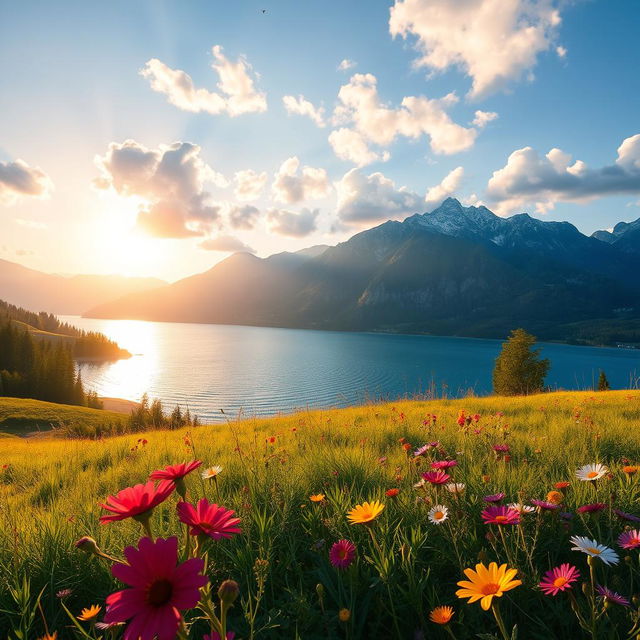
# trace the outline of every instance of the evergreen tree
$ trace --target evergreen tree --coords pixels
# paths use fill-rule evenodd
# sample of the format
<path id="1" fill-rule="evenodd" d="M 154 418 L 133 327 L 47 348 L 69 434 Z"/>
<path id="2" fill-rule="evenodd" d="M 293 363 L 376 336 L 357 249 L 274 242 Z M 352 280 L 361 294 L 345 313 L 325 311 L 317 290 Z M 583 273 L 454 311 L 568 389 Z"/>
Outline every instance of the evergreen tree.
<path id="1" fill-rule="evenodd" d="M 604 371 L 602 369 L 600 372 L 598 383 L 598 389 L 599 391 L 603 391 L 610 390 L 610 385 L 606 375 Z"/>
<path id="2" fill-rule="evenodd" d="M 493 387 L 496 394 L 509 396 L 536 393 L 543 390 L 544 380 L 550 367 L 549 359 L 539 359 L 540 349 L 533 349 L 536 338 L 522 329 L 515 329 L 511 334 L 507 341 L 503 343 L 502 350 L 496 361 L 493 373 Z"/>

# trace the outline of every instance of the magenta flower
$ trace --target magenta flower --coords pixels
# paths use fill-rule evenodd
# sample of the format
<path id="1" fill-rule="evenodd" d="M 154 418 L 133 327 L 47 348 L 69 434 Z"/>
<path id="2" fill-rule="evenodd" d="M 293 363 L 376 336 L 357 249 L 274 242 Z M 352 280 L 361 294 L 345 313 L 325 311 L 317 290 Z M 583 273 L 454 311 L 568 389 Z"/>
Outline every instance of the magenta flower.
<path id="1" fill-rule="evenodd" d="M 509 445 L 505 444 L 497 444 L 492 447 L 495 452 L 502 453 L 506 453 L 510 451 L 510 449 Z"/>
<path id="2" fill-rule="evenodd" d="M 567 590 L 572 588 L 572 584 L 579 579 L 580 574 L 576 567 L 565 563 L 546 572 L 539 586 L 545 595 L 556 596 L 558 592 Z"/>
<path id="3" fill-rule="evenodd" d="M 613 591 L 606 587 L 600 585 L 596 585 L 596 591 L 602 600 L 606 602 L 611 602 L 622 606 L 629 607 L 630 603 L 628 599 Z"/>
<path id="4" fill-rule="evenodd" d="M 180 611 L 195 607 L 200 598 L 200 588 L 208 583 L 208 577 L 200 574 L 204 568 L 204 561 L 200 558 L 192 558 L 178 565 L 178 541 L 176 537 L 152 541 L 146 537 L 139 540 L 138 548 L 127 546 L 124 551 L 128 564 L 116 563 L 111 568 L 112 576 L 132 587 L 110 594 L 106 600 L 105 623 L 129 622 L 123 636 L 123 640 L 150 640 L 155 637 L 159 640 L 174 640 L 182 619 Z"/>
<path id="5" fill-rule="evenodd" d="M 456 466 L 458 464 L 456 460 L 447 460 L 445 461 L 433 461 L 430 466 L 433 469 L 439 470 L 446 469 Z"/>
<path id="6" fill-rule="evenodd" d="M 624 532 L 619 536 L 618 540 L 618 544 L 621 548 L 626 549 L 634 549 L 640 547 L 640 531 L 636 529 Z"/>
<path id="7" fill-rule="evenodd" d="M 168 466 L 161 470 L 157 470 L 151 473 L 149 477 L 151 479 L 178 481 L 202 465 L 202 461 L 197 460 L 187 463 L 182 463 Z"/>
<path id="8" fill-rule="evenodd" d="M 448 474 L 440 470 L 434 471 L 426 472 L 421 474 L 423 479 L 428 482 L 435 485 L 441 485 L 447 483 L 450 478 Z"/>
<path id="9" fill-rule="evenodd" d="M 499 492 L 499 493 L 491 495 L 486 496 L 482 499 L 486 502 L 491 503 L 495 503 L 499 502 L 504 498 L 506 494 L 502 492 Z"/>
<path id="10" fill-rule="evenodd" d="M 605 509 L 607 505 L 604 503 L 593 503 L 589 504 L 576 508 L 576 512 L 581 514 L 586 513 L 597 513 Z"/>
<path id="11" fill-rule="evenodd" d="M 201 498 L 196 507 L 186 502 L 179 502 L 177 508 L 179 520 L 191 527 L 190 533 L 195 536 L 200 535 L 208 536 L 216 540 L 223 538 L 230 538 L 235 534 L 241 533 L 241 529 L 237 526 L 241 519 L 234 517 L 235 512 L 213 503 L 209 503 L 205 498 Z"/>
<path id="12" fill-rule="evenodd" d="M 550 511 L 559 509 L 561 506 L 547 501 L 534 499 L 530 501 L 533 505 L 539 508 L 539 510 L 548 510 Z"/>
<path id="13" fill-rule="evenodd" d="M 169 497 L 174 490 L 175 486 L 171 481 L 161 481 L 157 485 L 150 481 L 145 484 L 140 484 L 123 489 L 115 495 L 109 496 L 104 504 L 99 504 L 102 508 L 113 513 L 100 517 L 100 524 L 122 520 L 131 517 L 137 520 L 147 520 L 152 510 Z"/>
<path id="14" fill-rule="evenodd" d="M 621 519 L 632 522 L 640 522 L 640 517 L 633 515 L 634 514 L 627 513 L 618 509 L 614 509 L 614 513 Z"/>
<path id="15" fill-rule="evenodd" d="M 485 524 L 510 525 L 520 524 L 520 512 L 514 509 L 503 505 L 492 505 L 487 507 L 482 511 L 481 516 Z"/>
<path id="16" fill-rule="evenodd" d="M 342 539 L 332 545 L 329 554 L 330 561 L 333 566 L 341 569 L 345 569 L 351 565 L 355 558 L 356 552 L 356 547 L 350 540 Z"/>
<path id="17" fill-rule="evenodd" d="M 423 456 L 427 453 L 430 447 L 429 444 L 425 444 L 414 451 L 414 457 L 418 457 Z"/>

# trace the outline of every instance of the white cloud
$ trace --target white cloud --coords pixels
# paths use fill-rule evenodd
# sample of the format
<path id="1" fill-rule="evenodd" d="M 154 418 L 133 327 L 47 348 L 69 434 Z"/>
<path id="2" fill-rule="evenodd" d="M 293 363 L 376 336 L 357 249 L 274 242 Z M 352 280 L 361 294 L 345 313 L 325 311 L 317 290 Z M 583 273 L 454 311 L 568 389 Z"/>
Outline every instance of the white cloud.
<path id="1" fill-rule="evenodd" d="M 214 59 L 212 67 L 219 77 L 217 86 L 221 93 L 213 92 L 203 88 L 196 88 L 191 77 L 184 71 L 171 68 L 156 58 L 149 60 L 139 73 L 149 81 L 152 89 L 167 96 L 169 102 L 182 110 L 198 113 L 203 112 L 215 115 L 223 113 L 233 116 L 254 112 L 263 112 L 267 110 L 266 95 L 256 90 L 251 72 L 253 68 L 242 55 L 234 63 L 224 55 L 221 46 L 217 45 L 212 48 Z"/>
<path id="2" fill-rule="evenodd" d="M 513 151 L 504 167 L 494 172 L 487 186 L 487 198 L 497 205 L 498 212 L 505 213 L 521 210 L 527 206 L 534 206 L 538 212 L 549 211 L 558 201 L 579 202 L 609 195 L 634 194 L 640 193 L 640 133 L 624 140 L 617 150 L 618 156 L 614 164 L 591 170 L 582 160 L 573 161 L 571 156 L 559 149 L 552 149 L 542 157 L 531 146 Z"/>
<path id="3" fill-rule="evenodd" d="M 274 201 L 289 204 L 311 199 L 318 199 L 327 195 L 331 187 L 325 169 L 304 166 L 300 175 L 298 171 L 300 164 L 299 159 L 294 156 L 285 160 L 275 175 L 271 188 Z"/>
<path id="4" fill-rule="evenodd" d="M 557 46 L 556 48 L 556 52 L 559 58 L 565 58 L 568 52 L 566 48 L 562 46 Z"/>
<path id="5" fill-rule="evenodd" d="M 0 162 L 0 205 L 12 205 L 22 197 L 48 198 L 53 190 L 53 183 L 47 174 L 38 167 L 32 167 L 22 160 L 18 159 L 12 162 Z"/>
<path id="6" fill-rule="evenodd" d="M 469 95 L 474 98 L 481 98 L 499 90 L 523 76 L 529 76 L 536 63 L 538 55 L 552 47 L 561 20 L 556 0 L 396 0 L 390 11 L 389 29 L 392 36 L 415 37 L 415 48 L 421 53 L 414 65 L 442 72 L 451 67 L 457 67 L 473 79 Z"/>
<path id="7" fill-rule="evenodd" d="M 482 128 L 492 121 L 498 118 L 498 114 L 494 112 L 489 112 L 478 110 L 476 110 L 474 119 L 471 123 L 478 128 Z"/>
<path id="8" fill-rule="evenodd" d="M 464 170 L 461 165 L 448 173 L 443 180 L 439 184 L 428 189 L 425 199 L 426 205 L 435 205 L 439 204 L 448 197 L 455 195 L 461 184 L 464 177 Z"/>
<path id="9" fill-rule="evenodd" d="M 340 63 L 337 68 L 337 70 L 342 71 L 346 71 L 352 69 L 358 64 L 354 61 L 349 59 L 344 58 Z"/>
<path id="10" fill-rule="evenodd" d="M 266 172 L 258 173 L 250 169 L 248 170 L 242 170 L 235 173 L 234 178 L 236 185 L 234 192 L 235 197 L 241 201 L 252 201 L 259 198 L 263 189 L 266 184 L 268 177 Z"/>
<path id="11" fill-rule="evenodd" d="M 319 210 L 304 208 L 298 213 L 287 210 L 274 208 L 268 210 L 267 214 L 271 231 L 283 235 L 294 237 L 303 237 L 311 233 L 316 230 L 316 220 L 319 214 Z"/>
<path id="12" fill-rule="evenodd" d="M 246 252 L 254 254 L 255 250 L 250 247 L 234 236 L 226 235 L 222 235 L 220 236 L 208 238 L 199 243 L 199 247 L 205 250 L 229 253 L 236 252 Z"/>
<path id="13" fill-rule="evenodd" d="M 227 206 L 227 217 L 230 225 L 234 228 L 248 230 L 253 229 L 256 223 L 260 213 L 259 209 L 251 205 L 240 206 L 231 204 Z"/>
<path id="14" fill-rule="evenodd" d="M 283 96 L 283 102 L 288 114 L 295 114 L 309 117 L 318 127 L 322 128 L 326 126 L 325 117 L 325 111 L 323 107 L 316 107 L 301 94 L 297 98 L 291 95 Z"/>
<path id="15" fill-rule="evenodd" d="M 219 217 L 220 207 L 209 202 L 210 194 L 204 190 L 204 184 L 210 182 L 222 188 L 228 185 L 226 179 L 206 164 L 200 156 L 200 146 L 187 142 L 176 142 L 170 145 L 160 145 L 158 149 L 149 149 L 134 140 L 127 140 L 123 144 L 112 142 L 104 156 L 96 156 L 95 161 L 101 175 L 93 182 L 97 188 L 114 191 L 121 196 L 138 198 L 141 202 L 138 211 L 138 225 L 152 235 L 177 238 L 204 234 Z"/>
<path id="16" fill-rule="evenodd" d="M 394 182 L 378 172 L 366 176 L 360 169 L 352 169 L 346 173 L 336 185 L 336 189 L 338 197 L 337 206 L 337 213 L 340 220 L 346 223 L 360 224 L 401 217 L 424 210 L 424 201 L 422 197 L 409 191 L 404 187 L 396 188 Z"/>
<path id="17" fill-rule="evenodd" d="M 405 96 L 399 107 L 393 108 L 382 103 L 378 94 L 376 77 L 371 74 L 354 74 L 348 83 L 342 86 L 338 95 L 340 103 L 334 112 L 333 124 L 351 124 L 352 128 L 340 129 L 330 135 L 329 140 L 339 157 L 353 161 L 360 166 L 380 158 L 381 154 L 369 149 L 369 143 L 384 147 L 390 146 L 399 135 L 415 140 L 425 136 L 429 138 L 431 151 L 441 154 L 453 154 L 466 150 L 474 144 L 478 131 L 472 127 L 465 127 L 454 122 L 446 111 L 458 102 L 457 96 L 451 93 L 439 99 L 430 99 L 424 96 Z"/>

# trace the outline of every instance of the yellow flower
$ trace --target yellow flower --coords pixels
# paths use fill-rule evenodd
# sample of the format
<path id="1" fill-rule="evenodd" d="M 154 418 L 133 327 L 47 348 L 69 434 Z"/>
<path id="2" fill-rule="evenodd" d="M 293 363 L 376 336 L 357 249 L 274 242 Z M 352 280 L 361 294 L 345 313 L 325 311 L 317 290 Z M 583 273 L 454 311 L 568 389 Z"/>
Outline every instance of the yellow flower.
<path id="1" fill-rule="evenodd" d="M 507 569 L 506 563 L 498 567 L 495 562 L 491 562 L 488 568 L 483 564 L 476 564 L 475 571 L 469 568 L 463 571 L 469 580 L 456 583 L 462 588 L 456 591 L 458 598 L 469 598 L 469 604 L 480 600 L 481 606 L 485 611 L 491 607 L 493 597 L 500 597 L 506 592 L 522 584 L 522 580 L 513 580 L 518 570 L 514 569 Z"/>
<path id="2" fill-rule="evenodd" d="M 339 620 L 342 622 L 347 622 L 350 620 L 351 614 L 350 610 L 345 608 L 341 608 L 339 612 Z"/>
<path id="3" fill-rule="evenodd" d="M 378 515 L 382 512 L 385 507 L 386 506 L 378 501 L 375 501 L 371 503 L 365 502 L 361 505 L 358 505 L 348 512 L 347 517 L 351 524 L 366 523 L 371 522 L 376 519 Z"/>
<path id="4" fill-rule="evenodd" d="M 454 615 L 454 611 L 452 607 L 448 606 L 439 606 L 434 608 L 429 615 L 429 619 L 433 622 L 437 624 L 444 625 L 448 624 Z"/>
<path id="5" fill-rule="evenodd" d="M 325 494 L 320 493 L 318 494 L 314 494 L 309 497 L 310 501 L 317 503 L 322 502 L 325 498 Z"/>
<path id="6" fill-rule="evenodd" d="M 77 617 L 80 621 L 88 621 L 92 620 L 97 617 L 97 616 L 101 610 L 101 606 L 97 605 L 92 605 L 87 608 L 83 608 L 81 612 Z"/>

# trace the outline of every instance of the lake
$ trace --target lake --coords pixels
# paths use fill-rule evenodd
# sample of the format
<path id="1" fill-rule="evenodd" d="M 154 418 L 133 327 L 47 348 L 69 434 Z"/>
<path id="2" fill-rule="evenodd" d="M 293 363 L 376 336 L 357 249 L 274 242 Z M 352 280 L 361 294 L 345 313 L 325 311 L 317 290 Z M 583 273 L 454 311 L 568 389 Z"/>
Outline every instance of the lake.
<path id="1" fill-rule="evenodd" d="M 267 415 L 308 407 L 329 407 L 422 394 L 461 396 L 473 392 L 479 395 L 490 393 L 493 363 L 500 350 L 501 340 L 366 333 L 351 333 L 223 325 L 165 323 L 140 321 L 87 319 L 74 316 L 60 316 L 61 320 L 87 330 L 100 331 L 134 354 L 132 358 L 111 363 L 80 365 L 84 383 L 102 396 L 139 400 L 145 391 L 171 409 L 176 403 L 188 407 L 205 422 L 224 419 L 220 408 L 228 415 Z M 640 350 L 586 347 L 541 343 L 542 355 L 551 359 L 552 368 L 546 382 L 553 388 L 572 389 L 591 389 L 603 368 L 613 388 L 638 387 L 640 372 Z"/>

